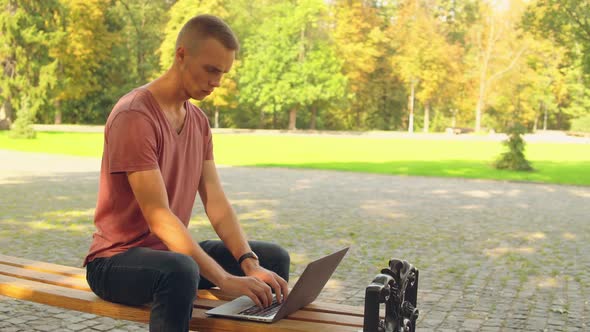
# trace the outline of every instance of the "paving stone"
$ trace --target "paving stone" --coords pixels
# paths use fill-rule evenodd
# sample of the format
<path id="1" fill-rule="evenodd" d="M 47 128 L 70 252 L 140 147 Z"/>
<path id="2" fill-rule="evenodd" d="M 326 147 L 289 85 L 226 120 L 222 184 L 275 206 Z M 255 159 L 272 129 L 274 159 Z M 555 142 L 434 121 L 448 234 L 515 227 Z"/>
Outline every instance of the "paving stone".
<path id="1" fill-rule="evenodd" d="M 22 331 L 22 330 L 16 327 L 6 327 L 4 328 L 0 328 L 0 332 L 17 332 Z"/>
<path id="2" fill-rule="evenodd" d="M 48 325 L 42 324 L 44 325 L 31 324 L 31 328 L 32 326 L 35 330 L 40 331 L 46 332 L 63 330 L 60 325 Z"/>
<path id="3" fill-rule="evenodd" d="M 483 331 L 510 331 L 511 324 L 522 330 L 590 330 L 586 322 L 590 321 L 590 274 L 582 269 L 590 265 L 590 188 L 568 186 L 422 177 L 410 177 L 289 169 L 232 167 L 219 169 L 226 193 L 250 237 L 282 244 L 292 255 L 292 280 L 296 280 L 308 261 L 349 244 L 351 249 L 318 300 L 331 303 L 363 304 L 365 288 L 392 256 L 408 260 L 420 269 L 418 307 L 421 311 L 418 328 L 440 331 L 458 331 L 478 328 Z M 0 218 L 0 253 L 79 267 L 93 231 L 92 218 L 95 203 L 99 159 L 43 155 L 41 163 L 34 154 L 0 151 L 0 159 L 9 161 L 0 165 L 0 194 L 3 214 Z M 84 326 L 79 331 L 147 331 L 147 325 L 121 321 L 0 297 L 0 328 L 27 331 L 38 325 L 57 325 L 60 332 Z M 190 231 L 196 239 L 215 238 L 197 199 Z M 556 265 L 572 267 L 555 276 Z M 11 319 L 24 320 L 19 324 L 8 323 Z M 48 225 L 47 229 L 40 229 L 37 225 Z"/>
<path id="4" fill-rule="evenodd" d="M 26 322 L 28 321 L 20 318 L 10 318 L 12 319 L 8 319 L 7 322 L 15 325 L 21 324 Z"/>
<path id="5" fill-rule="evenodd" d="M 80 324 L 76 324 L 74 323 L 75 324 L 70 324 L 66 325 L 66 328 L 71 329 L 69 330 L 78 331 L 87 328 L 87 325 Z"/>
<path id="6" fill-rule="evenodd" d="M 98 325 L 93 326 L 92 329 L 100 331 L 106 331 L 111 330 L 115 328 L 113 325 L 102 324 L 98 324 Z"/>

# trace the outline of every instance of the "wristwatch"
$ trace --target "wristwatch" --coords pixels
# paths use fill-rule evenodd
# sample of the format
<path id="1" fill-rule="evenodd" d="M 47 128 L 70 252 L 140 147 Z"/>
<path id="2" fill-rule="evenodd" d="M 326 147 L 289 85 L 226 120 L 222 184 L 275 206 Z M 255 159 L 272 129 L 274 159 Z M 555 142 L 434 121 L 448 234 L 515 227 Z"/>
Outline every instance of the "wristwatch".
<path id="1" fill-rule="evenodd" d="M 251 258 L 257 260 L 259 260 L 258 256 L 253 252 L 248 252 L 239 257 L 238 262 L 239 266 L 245 259 Z"/>

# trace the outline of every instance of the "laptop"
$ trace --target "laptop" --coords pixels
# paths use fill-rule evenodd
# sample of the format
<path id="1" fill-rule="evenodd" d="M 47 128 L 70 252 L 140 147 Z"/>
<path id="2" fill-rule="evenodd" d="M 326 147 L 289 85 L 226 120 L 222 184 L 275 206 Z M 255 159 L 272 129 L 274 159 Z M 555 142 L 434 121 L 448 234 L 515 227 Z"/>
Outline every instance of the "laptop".
<path id="1" fill-rule="evenodd" d="M 242 296 L 210 310 L 205 313 L 209 315 L 270 323 L 277 321 L 294 312 L 314 301 L 317 297 L 339 264 L 349 248 L 348 247 L 334 253 L 316 260 L 308 264 L 286 299 L 282 303 L 278 303 L 275 298 L 270 307 L 260 309 L 248 296 Z"/>

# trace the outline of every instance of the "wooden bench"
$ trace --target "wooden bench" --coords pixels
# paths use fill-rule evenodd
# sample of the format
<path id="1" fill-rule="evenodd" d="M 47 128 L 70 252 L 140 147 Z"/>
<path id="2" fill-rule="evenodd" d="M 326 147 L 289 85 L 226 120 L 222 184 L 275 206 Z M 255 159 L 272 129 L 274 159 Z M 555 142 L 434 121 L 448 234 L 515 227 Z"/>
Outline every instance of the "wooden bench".
<path id="1" fill-rule="evenodd" d="M 83 269 L 0 255 L 0 295 L 88 313 L 120 319 L 145 323 L 149 322 L 149 315 L 150 311 L 148 306 L 134 307 L 107 302 L 99 298 L 90 290 L 85 278 L 85 270 Z M 343 305 L 320 303 L 315 302 L 275 323 L 269 324 L 208 317 L 205 313 L 208 309 L 215 307 L 231 299 L 217 290 L 201 290 L 195 303 L 190 328 L 197 331 L 310 331 L 363 331 L 363 307 L 356 307 Z"/>

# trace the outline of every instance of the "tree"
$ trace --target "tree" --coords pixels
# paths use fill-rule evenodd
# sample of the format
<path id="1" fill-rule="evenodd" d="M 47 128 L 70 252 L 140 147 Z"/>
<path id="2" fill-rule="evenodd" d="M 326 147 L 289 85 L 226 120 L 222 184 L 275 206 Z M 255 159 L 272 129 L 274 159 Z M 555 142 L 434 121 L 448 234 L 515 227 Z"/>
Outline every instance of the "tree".
<path id="1" fill-rule="evenodd" d="M 499 93 L 490 103 L 497 111 L 495 116 L 499 128 L 508 128 L 515 118 L 529 129 L 537 130 L 540 121 L 543 129 L 547 129 L 547 121 L 548 115 L 558 109 L 557 100 L 555 88 L 563 78 L 563 74 L 560 69 L 563 65 L 565 51 L 548 40 L 538 39 L 529 34 L 524 34 L 523 38 L 528 46 L 528 50 L 512 72 L 506 74 L 504 82 L 498 89 Z"/>
<path id="2" fill-rule="evenodd" d="M 19 128 L 26 128 L 38 111 L 47 104 L 49 91 L 55 84 L 55 75 L 56 65 L 48 53 L 48 45 L 52 43 L 56 35 L 57 24 L 55 19 L 58 15 L 60 9 L 59 2 L 52 0 L 43 1 L 23 0 L 1 0 L 0 7 L 4 10 L 0 11 L 0 58 L 2 62 L 4 71 L 0 84 L 0 95 L 3 113 L 10 122 L 13 116 L 13 108 L 17 109 L 17 114 L 25 124 L 16 126 Z"/>
<path id="3" fill-rule="evenodd" d="M 425 1 L 413 0 L 405 1 L 399 11 L 398 18 L 393 28 L 392 37 L 396 50 L 392 60 L 392 64 L 403 82 L 409 87 L 408 106 L 409 119 L 408 128 L 409 133 L 414 131 L 414 106 L 416 100 L 420 101 L 424 107 L 424 124 L 423 128 L 426 133 L 429 129 L 429 124 L 431 105 L 440 97 L 441 91 L 450 80 L 449 76 L 455 74 L 459 51 L 457 46 L 448 43 L 443 33 L 440 20 L 431 13 L 429 8 L 433 7 L 433 3 Z"/>
<path id="4" fill-rule="evenodd" d="M 590 19 L 590 3 L 586 0 L 536 0 L 528 9 L 523 18 L 524 25 L 530 30 L 544 37 L 548 37 L 571 50 L 570 56 L 574 57 L 578 56 L 576 49 L 581 48 L 582 63 L 586 73 L 590 74 Z"/>
<path id="5" fill-rule="evenodd" d="M 133 83 L 137 85 L 144 84 L 150 79 L 154 77 L 154 73 L 160 73 L 160 58 L 157 50 L 160 46 L 165 36 L 161 32 L 164 28 L 168 17 L 167 12 L 171 6 L 171 1 L 135 0 L 117 0 L 112 10 L 114 15 L 119 19 L 124 27 L 121 31 L 121 39 L 125 48 L 130 55 L 128 65 L 131 70 L 128 74 Z"/>
<path id="6" fill-rule="evenodd" d="M 325 2 L 318 0 L 303 0 L 296 3 L 282 2 L 269 7 L 273 14 L 269 19 L 262 23 L 256 33 L 243 43 L 249 52 L 244 59 L 244 65 L 240 72 L 240 101 L 252 105 L 259 109 L 259 127 L 264 123 L 265 114 L 272 114 L 272 124 L 276 129 L 278 118 L 282 112 L 288 111 L 288 129 L 296 129 L 297 112 L 301 109 L 321 102 L 339 94 L 340 87 L 344 85 L 344 79 L 340 75 L 340 65 L 328 43 L 322 42 L 317 37 L 322 35 L 318 21 L 325 10 Z"/>
<path id="7" fill-rule="evenodd" d="M 108 31 L 105 18 L 109 3 L 99 0 L 62 0 L 58 20 L 59 29 L 57 35 L 49 49 L 49 55 L 54 59 L 57 68 L 55 74 L 56 80 L 53 90 L 54 95 L 52 99 L 55 106 L 54 122 L 61 124 L 64 104 L 74 101 L 83 101 L 92 93 L 103 89 L 95 73 L 103 66 L 105 61 L 109 58 L 110 54 L 107 50 L 111 49 L 116 40 L 114 34 Z M 68 114 L 71 118 L 73 114 Z"/>
<path id="8" fill-rule="evenodd" d="M 473 44 L 471 63 L 477 76 L 475 78 L 478 88 L 475 105 L 475 123 L 474 130 L 478 133 L 481 129 L 482 117 L 490 92 L 498 79 L 513 69 L 526 49 L 526 45 L 516 38 L 516 24 L 519 17 L 520 8 L 512 8 L 504 10 L 497 9 L 486 3 L 482 3 L 480 7 L 480 19 L 471 29 L 470 37 Z M 516 1 L 510 3 L 515 6 Z"/>
<path id="9" fill-rule="evenodd" d="M 388 70 L 377 72 L 382 60 L 388 52 L 388 41 L 385 32 L 387 17 L 379 16 L 379 12 L 384 12 L 387 7 L 377 7 L 373 1 L 358 1 L 336 0 L 331 5 L 332 18 L 329 23 L 333 25 L 332 32 L 337 57 L 343 60 L 342 70 L 348 81 L 347 93 L 348 105 L 343 105 L 342 110 L 336 116 L 345 122 L 345 128 L 355 128 L 359 129 L 365 127 L 365 119 L 377 105 L 372 105 L 370 101 L 378 99 L 377 93 L 385 94 L 382 83 L 391 81 L 393 77 Z"/>

